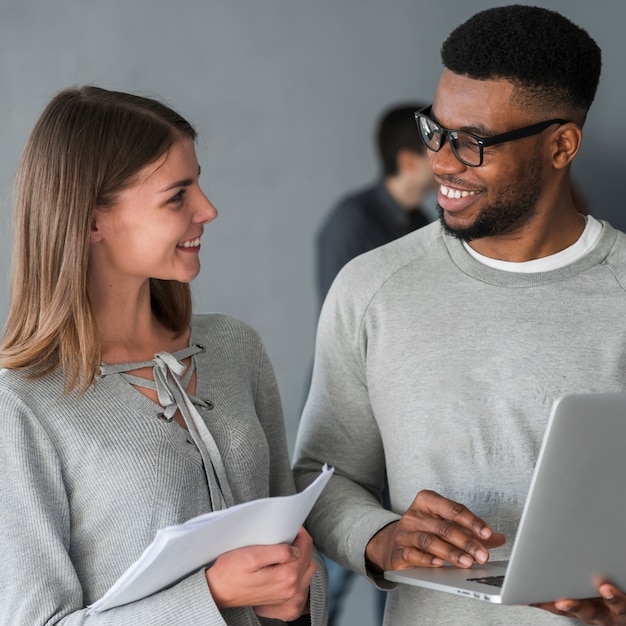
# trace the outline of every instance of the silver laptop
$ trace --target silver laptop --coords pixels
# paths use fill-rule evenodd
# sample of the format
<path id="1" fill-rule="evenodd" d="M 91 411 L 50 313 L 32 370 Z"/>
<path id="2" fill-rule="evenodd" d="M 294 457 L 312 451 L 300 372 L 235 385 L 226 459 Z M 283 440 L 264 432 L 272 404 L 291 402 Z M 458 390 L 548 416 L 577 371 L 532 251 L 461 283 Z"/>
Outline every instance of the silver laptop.
<path id="1" fill-rule="evenodd" d="M 499 604 L 529 604 L 553 601 L 562 598 L 586 598 L 599 596 L 593 581 L 602 576 L 626 590 L 626 545 L 622 536 L 626 525 L 626 393 L 567 394 L 554 402 L 509 560 L 466 569 L 449 566 L 385 572 L 385 578 L 390 581 L 434 589 Z"/>

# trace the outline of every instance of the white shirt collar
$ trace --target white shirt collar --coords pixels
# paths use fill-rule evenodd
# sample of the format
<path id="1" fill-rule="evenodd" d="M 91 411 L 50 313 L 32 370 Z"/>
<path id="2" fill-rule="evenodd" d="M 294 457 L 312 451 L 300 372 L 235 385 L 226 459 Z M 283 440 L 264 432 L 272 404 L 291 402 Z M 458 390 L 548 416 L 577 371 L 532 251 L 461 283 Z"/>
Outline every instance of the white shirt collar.
<path id="1" fill-rule="evenodd" d="M 565 267 L 586 255 L 595 245 L 599 239 L 603 228 L 602 223 L 592 216 L 584 216 L 586 221 L 585 228 L 579 239 L 567 248 L 549 256 L 524 262 L 512 262 L 495 259 L 482 255 L 469 246 L 467 242 L 462 243 L 470 255 L 485 265 L 495 269 L 512 272 L 525 273 L 545 272 Z"/>

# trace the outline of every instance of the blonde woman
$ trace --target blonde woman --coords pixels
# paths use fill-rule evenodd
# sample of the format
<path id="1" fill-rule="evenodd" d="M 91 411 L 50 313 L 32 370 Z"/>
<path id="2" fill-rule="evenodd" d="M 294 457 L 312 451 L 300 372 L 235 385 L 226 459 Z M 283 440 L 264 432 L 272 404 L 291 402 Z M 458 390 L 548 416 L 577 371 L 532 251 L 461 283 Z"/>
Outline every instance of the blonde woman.
<path id="1" fill-rule="evenodd" d="M 189 283 L 201 270 L 198 256 L 204 229 L 218 214 L 200 188 L 194 128 L 178 114 L 155 100 L 90 86 L 62 91 L 47 104 L 28 141 L 17 173 L 14 214 L 15 239 L 9 313 L 0 347 L 0 463 L 4 475 L 0 487 L 0 548 L 3 558 L 3 582 L 0 586 L 0 622 L 1 626 L 68 625 L 250 625 L 278 621 L 322 625 L 325 619 L 324 573 L 308 535 L 302 528 L 292 545 L 254 546 L 226 553 L 210 565 L 152 596 L 92 616 L 86 611 L 142 553 L 159 528 L 180 523 L 196 515 L 260 497 L 287 495 L 294 491 L 279 396 L 272 368 L 257 333 L 241 322 L 225 315 L 192 315 Z"/>

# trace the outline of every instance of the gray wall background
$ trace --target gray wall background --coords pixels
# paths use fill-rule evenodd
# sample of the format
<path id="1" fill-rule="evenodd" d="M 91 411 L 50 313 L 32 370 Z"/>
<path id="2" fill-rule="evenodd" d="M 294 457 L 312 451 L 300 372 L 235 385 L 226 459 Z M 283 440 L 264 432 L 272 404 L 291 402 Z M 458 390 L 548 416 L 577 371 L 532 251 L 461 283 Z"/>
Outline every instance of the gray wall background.
<path id="1" fill-rule="evenodd" d="M 431 100 L 441 70 L 439 46 L 451 30 L 476 11 L 507 2 L 467 0 L 176 0 L 0 0 L 0 323 L 7 315 L 10 256 L 10 197 L 13 174 L 30 129 L 49 98 L 64 86 L 88 83 L 162 98 L 190 119 L 200 132 L 199 156 L 203 187 L 220 212 L 219 218 L 206 229 L 201 255 L 204 270 L 193 286 L 197 311 L 225 311 L 250 323 L 262 335 L 276 371 L 283 399 L 290 447 L 294 439 L 312 355 L 317 309 L 314 285 L 313 234 L 338 196 L 375 178 L 377 170 L 372 141 L 372 127 L 379 112 L 390 103 L 408 98 Z M 558 10 L 585 28 L 603 49 L 604 65 L 599 91 L 585 128 L 585 141 L 573 171 L 592 213 L 625 230 L 620 180 L 625 173 L 626 118 L 624 114 L 626 45 L 623 29 L 626 7 L 622 0 L 538 0 L 530 3 Z"/>

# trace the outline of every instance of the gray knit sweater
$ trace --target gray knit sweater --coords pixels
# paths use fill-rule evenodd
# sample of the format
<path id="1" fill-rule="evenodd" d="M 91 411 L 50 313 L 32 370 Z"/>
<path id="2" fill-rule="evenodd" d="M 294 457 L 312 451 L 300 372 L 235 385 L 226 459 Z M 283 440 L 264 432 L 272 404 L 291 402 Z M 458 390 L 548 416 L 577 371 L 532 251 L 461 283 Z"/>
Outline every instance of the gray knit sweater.
<path id="1" fill-rule="evenodd" d="M 313 379 L 296 444 L 295 467 L 298 488 L 310 483 L 325 461 L 336 471 L 309 518 L 308 526 L 319 548 L 338 562 L 367 576 L 363 552 L 372 535 L 407 509 L 420 489 L 429 488 L 464 504 L 509 538 L 505 546 L 492 552 L 492 559 L 508 558 L 551 405 L 562 393 L 626 390 L 626 236 L 605 223 L 598 243 L 585 257 L 564 268 L 530 275 L 490 269 L 469 255 L 458 240 L 443 234 L 437 222 L 397 241 L 355 259 L 338 276 L 325 303 L 319 323 Z M 401 585 L 389 592 L 385 622 L 387 626 L 420 625 L 495 625 L 562 624 L 568 620 L 530 607 L 499 607 L 438 592 Z M 386 464 L 393 512 L 384 511 L 377 502 Z"/>
<path id="2" fill-rule="evenodd" d="M 64 394 L 60 372 L 32 382 L 13 370 L 0 372 L 0 468 L 0 552 L 2 559 L 0 593 L 0 626 L 77 625 L 250 625 L 259 623 L 251 609 L 217 610 L 202 570 L 147 598 L 94 615 L 86 615 L 85 607 L 101 597 L 152 541 L 157 530 L 210 511 L 207 481 L 200 454 L 187 431 L 174 422 L 158 418 L 163 410 L 118 375 L 102 377 L 82 398 Z M 213 404 L 200 411 L 221 453 L 234 502 L 294 493 L 280 401 L 273 371 L 258 335 L 243 323 L 223 315 L 206 315 L 193 317 L 191 344 L 200 344 L 205 349 L 196 356 L 197 396 Z M 321 564 L 310 591 L 314 626 L 325 622 L 324 572 Z"/>

